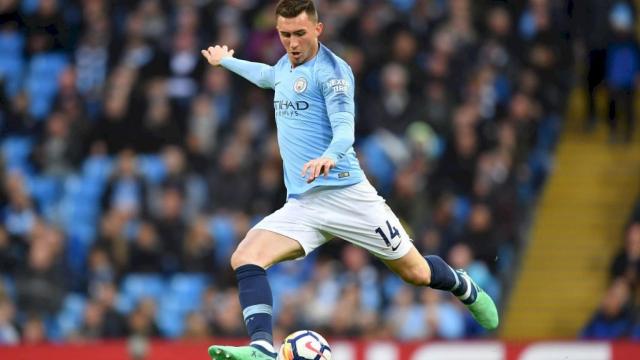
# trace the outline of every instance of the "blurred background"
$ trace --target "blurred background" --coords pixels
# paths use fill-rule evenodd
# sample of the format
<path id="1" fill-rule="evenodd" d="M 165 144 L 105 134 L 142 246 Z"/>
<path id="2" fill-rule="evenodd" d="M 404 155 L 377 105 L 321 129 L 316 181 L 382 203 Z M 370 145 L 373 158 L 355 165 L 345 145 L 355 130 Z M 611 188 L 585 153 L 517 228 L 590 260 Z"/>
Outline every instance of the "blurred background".
<path id="1" fill-rule="evenodd" d="M 640 69 L 636 2 L 607 0 L 317 0 L 317 8 L 326 28 L 320 40 L 349 63 L 357 79 L 356 151 L 369 178 L 403 222 L 422 254 L 438 254 L 456 267 L 465 268 L 498 303 L 503 321 L 498 333 L 483 332 L 460 303 L 446 293 L 406 286 L 366 252 L 336 238 L 303 261 L 284 263 L 268 270 L 274 294 L 275 336 L 277 341 L 293 331 L 310 327 L 331 339 L 392 340 L 403 342 L 483 338 L 507 340 L 569 339 L 640 339 L 640 146 L 634 125 Z M 228 256 L 252 225 L 284 204 L 285 193 L 273 119 L 272 95 L 225 70 L 208 66 L 198 51 L 212 44 L 227 44 L 240 58 L 274 64 L 284 53 L 275 29 L 274 2 L 254 0 L 0 0 L 0 344 L 86 343 L 110 339 L 132 339 L 129 349 L 143 359 L 147 339 L 181 339 L 244 338 L 245 331 Z"/>

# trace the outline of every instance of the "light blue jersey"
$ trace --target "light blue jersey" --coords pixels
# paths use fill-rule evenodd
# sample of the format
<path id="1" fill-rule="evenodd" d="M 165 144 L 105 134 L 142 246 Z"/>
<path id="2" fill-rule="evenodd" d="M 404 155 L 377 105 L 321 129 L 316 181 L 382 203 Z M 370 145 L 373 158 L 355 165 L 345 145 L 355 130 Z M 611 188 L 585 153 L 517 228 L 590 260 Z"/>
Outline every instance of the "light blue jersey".
<path id="1" fill-rule="evenodd" d="M 360 167 L 353 148 L 355 107 L 354 100 L 354 78 L 350 67 L 341 59 L 321 44 L 315 57 L 304 63 L 293 68 L 286 54 L 273 66 L 245 61 L 233 58 L 222 59 L 221 65 L 263 88 L 271 88 L 275 91 L 273 104 L 276 122 L 279 147 L 283 161 L 285 185 L 289 196 L 299 195 L 313 188 L 321 186 L 345 186 L 361 182 L 365 177 Z M 304 163 L 319 157 L 329 157 L 336 161 L 336 166 L 330 172 L 328 178 L 321 175 L 308 185 L 301 173 Z"/>

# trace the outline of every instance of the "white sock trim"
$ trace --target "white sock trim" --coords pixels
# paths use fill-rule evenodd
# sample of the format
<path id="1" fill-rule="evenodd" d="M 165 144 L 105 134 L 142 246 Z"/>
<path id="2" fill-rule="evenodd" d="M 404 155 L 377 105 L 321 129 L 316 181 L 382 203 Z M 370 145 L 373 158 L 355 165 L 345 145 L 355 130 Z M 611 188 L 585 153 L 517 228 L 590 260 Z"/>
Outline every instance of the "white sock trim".
<path id="1" fill-rule="evenodd" d="M 273 345 L 268 342 L 264 340 L 258 340 L 250 342 L 250 345 L 255 345 L 259 346 L 268 351 L 272 353 L 275 353 L 275 349 L 274 349 Z"/>
<path id="2" fill-rule="evenodd" d="M 454 269 L 449 266 L 449 270 L 453 273 L 455 280 L 456 278 L 456 282 L 455 285 L 448 291 L 455 291 L 460 285 L 458 278 L 459 277 L 457 273 Z"/>
<path id="3" fill-rule="evenodd" d="M 467 283 L 467 287 L 466 292 L 462 295 L 458 296 L 458 300 L 459 299 L 463 301 L 466 300 L 470 297 L 472 290 L 472 286 L 471 282 L 467 277 L 465 274 L 459 274 L 461 275 L 460 277 Z"/>

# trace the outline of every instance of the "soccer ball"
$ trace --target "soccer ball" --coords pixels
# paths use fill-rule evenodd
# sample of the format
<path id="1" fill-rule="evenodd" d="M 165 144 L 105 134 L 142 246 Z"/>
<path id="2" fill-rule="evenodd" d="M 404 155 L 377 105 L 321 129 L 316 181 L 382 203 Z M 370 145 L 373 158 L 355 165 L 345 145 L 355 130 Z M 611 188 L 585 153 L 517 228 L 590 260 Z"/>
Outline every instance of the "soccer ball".
<path id="1" fill-rule="evenodd" d="M 293 333 L 286 337 L 278 353 L 278 360 L 331 360 L 331 350 L 327 341 L 319 334 L 310 330 L 302 330 Z"/>

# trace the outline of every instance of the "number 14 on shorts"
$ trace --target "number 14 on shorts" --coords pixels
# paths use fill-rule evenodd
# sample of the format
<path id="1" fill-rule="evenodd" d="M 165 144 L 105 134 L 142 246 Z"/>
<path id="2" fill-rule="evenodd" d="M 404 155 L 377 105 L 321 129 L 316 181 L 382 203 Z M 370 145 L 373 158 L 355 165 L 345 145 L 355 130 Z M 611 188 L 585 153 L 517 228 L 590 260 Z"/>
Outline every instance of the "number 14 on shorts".
<path id="1" fill-rule="evenodd" d="M 394 251 L 398 248 L 401 242 L 402 241 L 398 242 L 397 246 L 393 247 L 391 243 L 390 239 L 394 239 L 396 237 L 400 237 L 400 234 L 397 228 L 391 225 L 389 221 L 387 219 L 386 223 L 388 230 L 389 236 L 387 235 L 381 227 L 375 228 L 375 232 L 379 234 L 384 242 L 389 247 Z"/>

